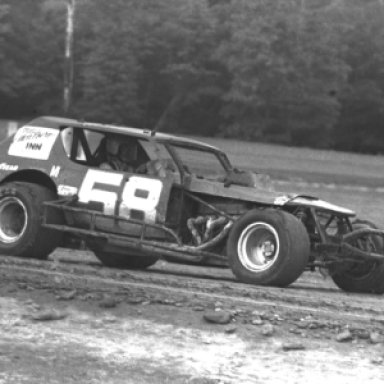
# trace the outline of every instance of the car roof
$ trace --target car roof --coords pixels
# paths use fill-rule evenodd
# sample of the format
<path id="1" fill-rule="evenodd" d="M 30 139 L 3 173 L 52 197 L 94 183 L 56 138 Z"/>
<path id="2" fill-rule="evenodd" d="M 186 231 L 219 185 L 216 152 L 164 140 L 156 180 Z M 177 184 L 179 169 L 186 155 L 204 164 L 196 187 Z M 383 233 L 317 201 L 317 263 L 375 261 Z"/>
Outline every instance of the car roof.
<path id="1" fill-rule="evenodd" d="M 48 116 L 43 116 L 35 119 L 24 125 L 30 126 L 52 128 L 59 129 L 66 126 L 77 127 L 102 132 L 119 134 L 132 136 L 148 140 L 155 140 L 159 142 L 168 142 L 176 144 L 198 147 L 208 150 L 221 151 L 216 147 L 210 145 L 199 141 L 164 133 L 159 133 L 157 132 L 151 137 L 152 131 L 148 129 L 143 129 L 107 124 L 95 123 L 60 117 Z"/>

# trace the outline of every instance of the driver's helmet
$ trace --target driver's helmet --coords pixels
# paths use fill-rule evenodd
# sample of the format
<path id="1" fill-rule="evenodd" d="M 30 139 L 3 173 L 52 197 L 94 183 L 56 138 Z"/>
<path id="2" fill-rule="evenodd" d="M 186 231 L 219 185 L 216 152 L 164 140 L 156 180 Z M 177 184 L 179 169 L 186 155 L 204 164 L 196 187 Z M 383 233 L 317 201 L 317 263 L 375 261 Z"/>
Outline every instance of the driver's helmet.
<path id="1" fill-rule="evenodd" d="M 122 161 L 126 163 L 128 163 L 133 162 L 137 160 L 137 155 L 138 149 L 136 140 L 126 140 L 120 144 L 118 151 L 118 158 Z"/>
<path id="2" fill-rule="evenodd" d="M 111 136 L 107 138 L 106 145 L 106 149 L 107 155 L 116 157 L 118 155 L 120 142 L 119 138 L 116 136 Z"/>

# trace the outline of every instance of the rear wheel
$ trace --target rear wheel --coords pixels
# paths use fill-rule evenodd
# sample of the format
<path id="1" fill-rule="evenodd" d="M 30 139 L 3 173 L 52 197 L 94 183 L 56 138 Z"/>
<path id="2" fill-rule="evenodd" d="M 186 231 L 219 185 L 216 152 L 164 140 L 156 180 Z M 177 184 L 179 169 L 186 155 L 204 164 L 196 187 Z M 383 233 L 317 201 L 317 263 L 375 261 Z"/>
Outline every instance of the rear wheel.
<path id="1" fill-rule="evenodd" d="M 43 202 L 53 200 L 57 197 L 54 192 L 42 186 L 30 183 L 18 182 L 3 184 L 0 188 L 0 253 L 10 255 L 25 257 L 32 257 L 41 259 L 45 259 L 54 250 L 61 240 L 61 236 L 59 232 L 49 230 L 42 227 L 43 211 Z M 61 222 L 61 216 L 52 210 L 48 210 L 48 222 L 57 223 Z"/>
<path id="2" fill-rule="evenodd" d="M 110 267 L 124 269 L 144 269 L 156 263 L 159 258 L 157 256 L 139 255 L 132 255 L 116 253 L 101 251 L 94 250 L 96 257 L 101 261 L 103 265 Z"/>
<path id="3" fill-rule="evenodd" d="M 343 265 L 336 265 L 330 269 L 330 274 L 333 280 L 338 287 L 345 291 L 352 292 L 384 294 L 384 262 L 372 261 L 365 261 L 363 262 L 349 262 Z M 384 253 L 384 243 L 382 237 L 371 235 L 366 235 L 352 244 L 362 250 L 378 253 Z M 368 228 L 377 228 L 374 224 L 368 221 L 358 220 L 353 224 L 353 230 Z"/>
<path id="4" fill-rule="evenodd" d="M 241 281 L 254 284 L 279 286 L 281 287 L 289 285 L 299 277 L 308 263 L 309 253 L 309 239 L 305 228 L 297 218 L 287 212 L 270 209 L 254 210 L 247 213 L 234 223 L 228 238 L 227 247 L 228 262 L 233 272 Z"/>

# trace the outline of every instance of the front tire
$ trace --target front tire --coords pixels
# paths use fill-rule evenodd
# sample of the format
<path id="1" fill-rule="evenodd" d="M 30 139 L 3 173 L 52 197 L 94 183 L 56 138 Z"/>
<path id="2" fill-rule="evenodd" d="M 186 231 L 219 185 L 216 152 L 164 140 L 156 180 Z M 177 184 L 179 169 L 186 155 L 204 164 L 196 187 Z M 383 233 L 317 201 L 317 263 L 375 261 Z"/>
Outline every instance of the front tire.
<path id="1" fill-rule="evenodd" d="M 57 197 L 54 192 L 42 186 L 30 183 L 20 182 L 3 184 L 0 188 L 0 254 L 10 255 L 24 257 L 31 257 L 41 259 L 46 259 L 59 243 L 61 239 L 60 233 L 46 229 L 42 227 L 42 222 L 43 202 L 53 200 Z M 58 213 L 52 210 L 48 210 L 48 221 L 56 223 L 61 221 Z"/>
<path id="2" fill-rule="evenodd" d="M 266 285 L 282 287 L 287 286 L 295 281 L 302 273 L 308 262 L 310 247 L 308 235 L 304 226 L 297 218 L 287 212 L 271 209 L 260 210 L 256 209 L 247 213 L 234 223 L 227 241 L 227 252 L 229 265 L 236 277 L 243 282 L 260 285 Z"/>
<path id="3" fill-rule="evenodd" d="M 363 263 L 358 263 L 348 262 L 348 264 L 334 267 L 330 269 L 330 274 L 335 284 L 344 291 L 360 293 L 373 293 L 380 294 L 384 293 L 384 262 L 374 261 L 366 261 Z M 384 245 L 383 238 L 379 236 L 367 235 L 363 238 L 358 240 L 354 245 L 363 250 L 379 253 L 384 253 Z M 368 228 L 377 228 L 374 224 L 368 221 L 361 220 L 357 220 L 353 224 L 353 230 Z"/>

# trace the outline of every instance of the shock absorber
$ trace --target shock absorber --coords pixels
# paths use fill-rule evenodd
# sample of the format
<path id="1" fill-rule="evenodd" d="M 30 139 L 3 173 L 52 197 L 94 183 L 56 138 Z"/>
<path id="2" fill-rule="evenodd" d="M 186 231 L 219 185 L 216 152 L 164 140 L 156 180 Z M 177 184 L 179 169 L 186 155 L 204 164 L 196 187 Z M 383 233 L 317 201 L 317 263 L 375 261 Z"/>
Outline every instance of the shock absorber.
<path id="1" fill-rule="evenodd" d="M 341 237 L 345 234 L 349 232 L 350 232 L 350 230 L 347 222 L 342 218 L 338 218 L 337 223 L 337 234 Z"/>

